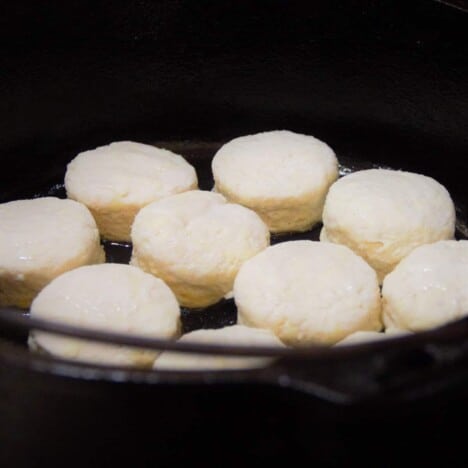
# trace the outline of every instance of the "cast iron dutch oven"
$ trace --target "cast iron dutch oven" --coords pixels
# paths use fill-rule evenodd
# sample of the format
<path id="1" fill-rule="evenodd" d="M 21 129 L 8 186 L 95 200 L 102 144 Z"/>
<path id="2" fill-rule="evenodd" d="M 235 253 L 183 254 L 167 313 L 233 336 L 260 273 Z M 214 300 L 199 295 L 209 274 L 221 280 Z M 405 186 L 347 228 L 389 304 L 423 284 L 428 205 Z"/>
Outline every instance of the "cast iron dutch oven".
<path id="1" fill-rule="evenodd" d="M 211 189 L 210 162 L 217 147 L 235 136 L 283 128 L 314 135 L 332 145 L 342 163 L 352 168 L 386 166 L 428 174 L 447 186 L 458 206 L 458 237 L 466 237 L 468 150 L 468 18 L 464 2 L 358 0 L 290 1 L 134 1 L 5 2 L 0 21 L 0 103 L 1 201 L 47 194 L 63 195 L 62 183 L 66 163 L 82 150 L 123 139 L 154 143 L 176 150 L 197 167 L 202 188 Z M 261 370 L 186 373 L 142 371 L 74 363 L 29 353 L 25 344 L 31 318 L 4 309 L 0 315 L 0 467 L 84 466 L 215 466 L 248 465 L 264 461 L 314 463 L 320 466 L 347 466 L 355 462 L 392 467 L 416 454 L 418 464 L 434 465 L 441 459 L 448 466 L 466 465 L 465 433 L 455 428 L 468 417 L 468 321 L 463 320 L 429 332 L 377 343 L 329 349 L 317 348 L 280 356 L 273 365 Z M 236 321 L 234 306 L 227 301 L 197 315 L 184 310 L 184 330 L 230 324 Z M 126 261 L 127 247 L 106 245 L 113 261 Z M 154 341 L 149 344 L 165 348 L 171 344 Z M 127 343 L 149 345 L 129 337 Z M 105 334 L 100 339 L 119 339 Z"/>

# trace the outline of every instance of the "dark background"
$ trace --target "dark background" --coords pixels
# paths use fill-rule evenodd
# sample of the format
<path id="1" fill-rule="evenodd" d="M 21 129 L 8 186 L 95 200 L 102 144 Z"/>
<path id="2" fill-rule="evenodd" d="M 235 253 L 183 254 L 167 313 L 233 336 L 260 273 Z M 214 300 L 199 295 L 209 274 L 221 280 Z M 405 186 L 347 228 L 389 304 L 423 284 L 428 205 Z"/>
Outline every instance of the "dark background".
<path id="1" fill-rule="evenodd" d="M 27 2 L 2 2 L 0 17 L 0 123 L 0 144 L 2 159 L 13 171 L 4 175 L 13 185 L 15 172 L 21 171 L 23 184 L 38 177 L 36 167 L 30 171 L 19 157 L 29 153 L 50 168 L 62 166 L 79 151 L 114 140 L 131 139 L 145 141 L 200 139 L 220 141 L 255 131 L 284 128 L 312 134 L 327 141 L 339 153 L 434 175 L 462 195 L 463 185 L 440 170 L 441 164 L 451 164 L 456 172 L 465 170 L 460 161 L 468 148 L 467 15 L 459 10 L 431 0 L 225 1 L 72 1 Z"/>

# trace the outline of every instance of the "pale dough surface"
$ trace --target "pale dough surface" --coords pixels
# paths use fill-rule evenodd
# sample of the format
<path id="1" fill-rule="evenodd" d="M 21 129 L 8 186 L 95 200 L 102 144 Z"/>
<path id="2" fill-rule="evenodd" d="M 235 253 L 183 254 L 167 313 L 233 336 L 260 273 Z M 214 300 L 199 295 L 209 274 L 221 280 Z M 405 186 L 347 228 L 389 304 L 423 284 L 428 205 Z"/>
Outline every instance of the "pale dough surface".
<path id="1" fill-rule="evenodd" d="M 102 236 L 112 240 L 130 240 L 130 229 L 136 213 L 144 206 L 163 197 L 197 188 L 197 176 L 194 168 L 181 156 L 167 150 L 144 144 L 128 141 L 113 143 L 80 153 L 68 164 L 65 179 L 65 186 L 68 197 L 79 201 L 88 206 L 95 218 Z"/>
<path id="2" fill-rule="evenodd" d="M 173 293 L 164 282 L 132 266 L 119 264 L 103 264 L 77 268 L 58 277 L 42 290 L 32 303 L 30 316 L 83 327 L 101 330 L 142 335 L 155 338 L 176 338 L 179 334 L 180 312 L 178 303 Z M 103 344 L 39 332 L 31 334 L 30 343 L 33 347 L 64 358 L 89 362 L 131 366 L 150 367 L 157 355 L 157 351 Z"/>
<path id="3" fill-rule="evenodd" d="M 468 240 L 459 241 L 441 241 L 416 248 L 385 278 L 382 289 L 384 321 L 387 327 L 406 329 L 412 331 L 420 331 L 439 326 L 468 315 Z"/>
<path id="4" fill-rule="evenodd" d="M 159 356 L 154 365 L 154 369 L 169 370 L 211 370 L 238 369 L 260 367 L 267 365 L 271 362 L 271 358 L 255 357 L 242 357 L 240 356 L 232 357 L 220 355 L 168 352 L 166 351 Z M 247 327 L 242 325 L 233 325 L 221 329 L 211 330 L 199 330 L 191 332 L 181 337 L 179 341 L 183 342 L 228 345 L 237 345 L 252 348 L 256 346 L 274 346 L 284 347 L 280 340 L 268 330 Z"/>
<path id="5" fill-rule="evenodd" d="M 335 154 L 327 144 L 311 136 L 283 130 L 278 130 L 235 138 L 220 148 L 212 162 L 212 168 L 215 181 L 215 189 L 229 200 L 255 210 L 267 224 L 271 232 L 306 231 L 321 219 L 326 192 L 331 184 L 338 176 L 338 166 Z"/>
<path id="6" fill-rule="evenodd" d="M 278 244 L 267 249 L 246 262 L 239 271 L 234 284 L 234 296 L 238 311 L 239 322 L 249 326 L 271 329 L 285 344 L 297 346 L 313 343 L 326 344 L 334 344 L 354 332 L 360 330 L 379 331 L 381 327 L 380 315 L 381 311 L 380 294 L 376 274 L 368 264 L 346 247 L 333 244 L 309 241 L 291 241 Z"/>
<path id="7" fill-rule="evenodd" d="M 104 262 L 105 256 L 101 246 L 97 226 L 89 210 L 83 205 L 71 200 L 64 200 L 52 197 L 44 197 L 35 199 L 19 200 L 0 204 L 0 306 L 13 306 L 28 308 L 39 291 L 54 278 L 64 272 L 83 265 Z"/>
<path id="8" fill-rule="evenodd" d="M 445 239 L 453 239 L 455 227 L 455 212 L 454 205 L 448 192 L 442 185 L 433 179 L 424 175 L 401 171 L 382 169 L 372 169 L 353 173 L 340 179 L 332 185 L 326 198 L 323 214 L 323 227 L 320 240 L 346 245 L 363 258 L 377 271 L 380 281 L 409 253 L 417 246 Z"/>
<path id="9" fill-rule="evenodd" d="M 133 251 L 131 263 L 163 279 L 172 289 L 182 305 L 194 308 L 207 306 L 216 302 L 232 290 L 233 281 L 240 267 L 245 261 L 265 248 L 269 245 L 269 232 L 267 227 L 256 213 L 242 206 L 230 203 L 220 194 L 204 191 L 191 191 L 158 200 L 142 209 L 136 217 L 132 230 Z"/>

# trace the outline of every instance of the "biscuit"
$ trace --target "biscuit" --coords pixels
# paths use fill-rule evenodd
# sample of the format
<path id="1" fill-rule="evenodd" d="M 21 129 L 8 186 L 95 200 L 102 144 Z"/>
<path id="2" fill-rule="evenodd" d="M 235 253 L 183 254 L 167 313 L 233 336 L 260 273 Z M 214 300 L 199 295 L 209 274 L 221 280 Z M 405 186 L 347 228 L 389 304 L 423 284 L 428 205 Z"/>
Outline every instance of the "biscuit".
<path id="1" fill-rule="evenodd" d="M 77 268 L 58 277 L 42 290 L 32 303 L 30 316 L 72 325 L 100 330 L 134 334 L 157 338 L 175 338 L 179 335 L 180 321 L 180 310 L 175 296 L 164 282 L 132 266 L 119 264 L 103 264 Z M 158 353 L 157 351 L 93 342 L 35 331 L 30 335 L 30 346 L 34 349 L 38 349 L 63 358 L 88 362 L 128 366 L 151 367 Z"/>
<path id="2" fill-rule="evenodd" d="M 170 195 L 197 188 L 197 178 L 195 170 L 184 158 L 167 150 L 144 144 L 127 141 L 113 143 L 80 153 L 68 164 L 65 179 L 65 186 L 68 197 L 84 204 L 89 208 L 95 218 L 102 237 L 111 240 L 129 241 L 131 225 L 137 212 L 144 206 L 154 201 Z"/>
<path id="3" fill-rule="evenodd" d="M 261 367 L 268 365 L 272 360 L 271 358 L 259 357 L 249 357 L 203 354 L 168 352 L 166 351 L 160 355 L 154 364 L 154 369 L 167 370 L 210 370 L 239 369 Z M 220 329 L 210 330 L 205 329 L 193 331 L 180 338 L 180 342 L 247 346 L 253 348 L 256 346 L 275 346 L 284 347 L 280 340 L 273 334 L 270 331 L 256 328 L 252 328 L 240 325 L 235 325 Z"/>
<path id="4" fill-rule="evenodd" d="M 0 306 L 12 306 L 28 308 L 39 291 L 54 278 L 66 271 L 84 265 L 104 262 L 105 254 L 100 244 L 98 230 L 91 214 L 85 206 L 72 200 L 64 200 L 52 197 L 20 200 L 0 204 Z"/>
<path id="5" fill-rule="evenodd" d="M 332 185 L 326 198 L 323 214 L 323 227 L 320 240 L 346 245 L 363 258 L 376 270 L 380 281 L 410 252 L 417 246 L 445 239 L 453 238 L 455 227 L 455 209 L 449 194 L 443 186 L 433 179 L 424 175 L 400 171 L 381 169 L 372 169 L 353 173 L 342 178 Z"/>
<path id="6" fill-rule="evenodd" d="M 309 241 L 289 241 L 272 246 L 244 263 L 237 276 L 234 285 L 234 296 L 238 311 L 238 321 L 244 325 L 269 329 L 288 345 L 297 346 L 311 344 L 334 344 L 357 330 L 379 331 L 381 327 L 380 315 L 381 311 L 380 293 L 376 274 L 368 264 L 346 247 L 334 244 Z"/>
<path id="7" fill-rule="evenodd" d="M 276 233 L 308 230 L 321 219 L 325 196 L 330 185 L 338 176 L 338 166 L 335 154 L 329 146 L 314 137 L 282 130 L 266 132 L 237 138 L 227 143 L 219 149 L 211 163 L 215 182 L 215 190 L 225 196 L 229 201 L 241 204 L 257 212 L 272 232 Z"/>
<path id="8" fill-rule="evenodd" d="M 421 331 L 436 327 L 458 319 L 468 314 L 468 240 L 459 241 L 441 241 L 416 248 L 385 278 L 382 289 L 383 305 L 383 316 L 385 325 L 391 329 L 398 328 L 413 331 Z"/>
<path id="9" fill-rule="evenodd" d="M 267 227 L 256 213 L 240 205 L 228 203 L 222 195 L 205 191 L 189 191 L 154 202 L 141 210 L 136 217 L 132 229 L 133 250 L 131 263 L 154 275 L 163 279 L 175 293 L 181 305 L 194 308 L 207 306 L 216 302 L 232 290 L 233 281 L 242 263 L 265 248 L 269 245 L 269 232 Z"/>

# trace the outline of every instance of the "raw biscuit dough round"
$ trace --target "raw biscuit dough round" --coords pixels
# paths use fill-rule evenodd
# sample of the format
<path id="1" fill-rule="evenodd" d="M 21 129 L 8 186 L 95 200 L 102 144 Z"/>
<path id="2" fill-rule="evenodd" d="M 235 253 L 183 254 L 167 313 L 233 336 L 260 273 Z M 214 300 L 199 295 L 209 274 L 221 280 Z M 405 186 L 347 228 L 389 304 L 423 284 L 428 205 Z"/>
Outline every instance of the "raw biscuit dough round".
<path id="1" fill-rule="evenodd" d="M 142 335 L 155 338 L 175 338 L 179 335 L 180 311 L 176 298 L 170 289 L 163 281 L 132 266 L 120 264 L 103 264 L 77 268 L 58 277 L 42 290 L 32 303 L 31 310 L 32 317 L 50 320 L 87 328 Z M 30 341 L 31 347 L 68 359 L 107 364 L 130 366 L 151 367 L 158 354 L 156 351 L 105 344 L 54 335 L 36 331 L 31 334 Z"/>
<path id="2" fill-rule="evenodd" d="M 0 204 L 0 306 L 12 306 L 28 308 L 39 291 L 54 278 L 64 272 L 83 265 L 104 262 L 105 258 L 104 251 L 100 244 L 99 234 L 95 221 L 87 208 L 78 202 L 50 197 L 14 201 Z"/>
<path id="3" fill-rule="evenodd" d="M 241 268 L 234 283 L 234 296 L 238 311 L 238 321 L 245 325 L 270 329 L 286 344 L 297 346 L 313 343 L 324 344 L 334 344 L 354 332 L 360 330 L 379 331 L 381 327 L 380 315 L 381 309 L 379 286 L 375 272 L 359 257 L 346 247 L 334 244 L 309 241 L 289 241 L 270 247 L 246 262 Z"/>
<path id="4" fill-rule="evenodd" d="M 468 315 L 468 240 L 459 241 L 441 241 L 416 248 L 385 278 L 382 289 L 383 303 L 383 316 L 386 326 L 390 328 L 399 328 L 414 331 L 421 331 L 436 327 Z"/>
<path id="5" fill-rule="evenodd" d="M 160 355 L 154 364 L 154 369 L 167 370 L 211 370 L 238 369 L 260 367 L 268 365 L 272 360 L 271 358 L 259 357 L 249 357 L 202 354 L 169 352 L 167 351 Z M 233 325 L 221 329 L 209 330 L 205 329 L 193 331 L 180 338 L 179 342 L 201 343 L 210 344 L 247 346 L 253 348 L 256 346 L 275 346 L 284 347 L 281 341 L 273 334 L 268 330 L 247 327 L 242 325 Z"/>
<path id="6" fill-rule="evenodd" d="M 195 170 L 183 157 L 164 149 L 144 144 L 128 141 L 113 143 L 80 153 L 68 164 L 65 179 L 65 187 L 69 198 L 79 201 L 87 206 L 95 218 L 102 237 L 112 240 L 130 241 L 131 226 L 135 216 L 142 207 L 154 201 L 170 195 L 197 188 L 197 178 Z"/>
<path id="7" fill-rule="evenodd" d="M 338 163 L 334 152 L 328 145 L 314 137 L 283 130 L 267 132 L 235 138 L 220 148 L 212 162 L 212 166 L 216 191 L 223 194 L 228 200 L 245 206 L 257 212 L 273 232 L 306 231 L 321 219 L 324 201 L 329 187 L 338 178 Z"/>
<path id="8" fill-rule="evenodd" d="M 455 227 L 455 212 L 454 205 L 447 190 L 439 183 L 433 179 L 424 175 L 401 171 L 382 169 L 372 169 L 353 173 L 342 178 L 332 185 L 326 198 L 323 214 L 323 227 L 320 240 L 346 245 L 363 258 L 376 270 L 380 281 L 410 252 L 417 246 L 445 239 L 453 239 Z"/>
<path id="9" fill-rule="evenodd" d="M 269 245 L 269 232 L 267 227 L 256 213 L 240 205 L 228 203 L 222 195 L 205 191 L 188 191 L 153 203 L 142 209 L 136 217 L 132 229 L 133 253 L 131 263 L 163 279 L 175 293 L 181 305 L 194 308 L 207 306 L 216 302 L 232 290 L 233 281 L 242 263 L 265 248 Z"/>

